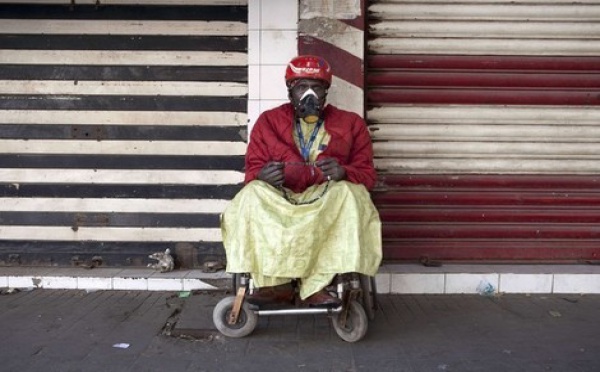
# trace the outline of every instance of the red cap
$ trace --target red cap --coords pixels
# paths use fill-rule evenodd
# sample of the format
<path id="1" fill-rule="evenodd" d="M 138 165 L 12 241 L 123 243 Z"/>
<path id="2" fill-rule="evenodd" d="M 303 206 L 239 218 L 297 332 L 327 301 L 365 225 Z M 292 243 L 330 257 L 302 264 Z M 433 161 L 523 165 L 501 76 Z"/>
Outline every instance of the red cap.
<path id="1" fill-rule="evenodd" d="M 289 87 L 292 81 L 298 79 L 313 79 L 325 81 L 329 87 L 331 85 L 332 77 L 331 67 L 327 61 L 321 57 L 309 55 L 302 55 L 294 58 L 289 62 L 287 68 L 286 67 L 285 80 L 288 87 Z"/>

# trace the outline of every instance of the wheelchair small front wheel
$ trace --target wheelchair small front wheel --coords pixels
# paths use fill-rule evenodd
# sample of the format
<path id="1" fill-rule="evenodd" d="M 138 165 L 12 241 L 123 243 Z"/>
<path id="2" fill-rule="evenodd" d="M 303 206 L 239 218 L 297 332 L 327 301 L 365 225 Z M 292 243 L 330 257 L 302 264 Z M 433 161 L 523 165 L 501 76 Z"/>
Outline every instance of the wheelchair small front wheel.
<path id="1" fill-rule="evenodd" d="M 366 334 L 368 327 L 368 317 L 362 305 L 357 300 L 353 300 L 348 303 L 348 307 L 345 322 L 343 322 L 343 312 L 334 316 L 332 319 L 333 326 L 336 332 L 341 339 L 348 342 L 355 342 L 361 340 Z"/>
<path id="2" fill-rule="evenodd" d="M 249 308 L 248 304 L 244 302 L 241 307 L 237 322 L 234 324 L 229 324 L 228 320 L 234 305 L 235 299 L 234 295 L 225 298 L 218 302 L 213 311 L 213 321 L 217 329 L 224 335 L 228 337 L 237 338 L 245 337 L 254 331 L 258 322 L 258 315 Z"/>

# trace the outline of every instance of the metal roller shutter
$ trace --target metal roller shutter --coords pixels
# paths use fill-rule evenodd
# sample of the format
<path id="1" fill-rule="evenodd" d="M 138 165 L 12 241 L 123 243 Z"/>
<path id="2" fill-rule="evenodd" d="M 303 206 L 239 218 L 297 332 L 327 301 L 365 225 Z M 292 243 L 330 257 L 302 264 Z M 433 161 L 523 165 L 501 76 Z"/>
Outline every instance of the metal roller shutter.
<path id="1" fill-rule="evenodd" d="M 600 170 L 600 94 L 600 4 L 590 1 L 578 2 L 556 1 L 544 2 L 531 0 L 519 2 L 501 1 L 470 2 L 454 1 L 372 1 L 369 6 L 369 34 L 367 64 L 367 117 L 373 135 L 377 166 L 381 175 L 381 185 L 374 197 L 384 220 L 385 255 L 389 259 L 413 260 L 422 257 L 463 260 L 587 260 L 600 258 L 600 232 L 595 225 L 600 221 L 600 190 L 596 175 Z"/>
<path id="2" fill-rule="evenodd" d="M 100 256 L 106 266 L 145 265 L 149 253 L 170 248 L 184 266 L 200 265 L 206 256 L 222 255 L 219 215 L 226 204 L 241 187 L 247 116 L 247 5 L 240 1 L 154 1 L 147 5 L 125 0 L 115 0 L 106 5 L 92 1 L 0 4 L 0 264 L 58 265 L 87 263 L 95 256 Z"/>

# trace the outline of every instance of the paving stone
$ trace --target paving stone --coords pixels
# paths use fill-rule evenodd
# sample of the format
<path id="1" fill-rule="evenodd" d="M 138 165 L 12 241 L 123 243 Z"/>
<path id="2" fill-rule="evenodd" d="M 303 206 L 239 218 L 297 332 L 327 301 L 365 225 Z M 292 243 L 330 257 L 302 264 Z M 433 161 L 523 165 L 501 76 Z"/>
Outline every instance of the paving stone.
<path id="1" fill-rule="evenodd" d="M 188 336 L 194 338 L 205 338 L 213 336 L 218 333 L 212 319 L 213 310 L 217 303 L 223 298 L 227 296 L 224 292 L 212 292 L 197 292 L 185 300 L 184 307 L 179 316 L 171 334 L 175 336 Z"/>

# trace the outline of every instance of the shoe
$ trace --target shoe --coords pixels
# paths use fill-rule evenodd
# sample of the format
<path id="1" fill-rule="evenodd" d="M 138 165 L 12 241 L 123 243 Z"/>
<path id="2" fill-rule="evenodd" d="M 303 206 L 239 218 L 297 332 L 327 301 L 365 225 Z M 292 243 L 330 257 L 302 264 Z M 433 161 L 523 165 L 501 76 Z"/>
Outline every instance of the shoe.
<path id="1" fill-rule="evenodd" d="M 311 307 L 336 307 L 341 305 L 342 301 L 338 298 L 331 295 L 324 290 L 322 290 L 305 299 L 303 303 Z"/>
<path id="2" fill-rule="evenodd" d="M 251 294 L 246 295 L 245 300 L 249 303 L 253 305 L 258 305 L 258 306 L 270 304 L 280 304 L 284 303 L 291 304 L 294 298 L 295 293 L 294 289 L 290 283 L 276 286 L 259 288 Z"/>

